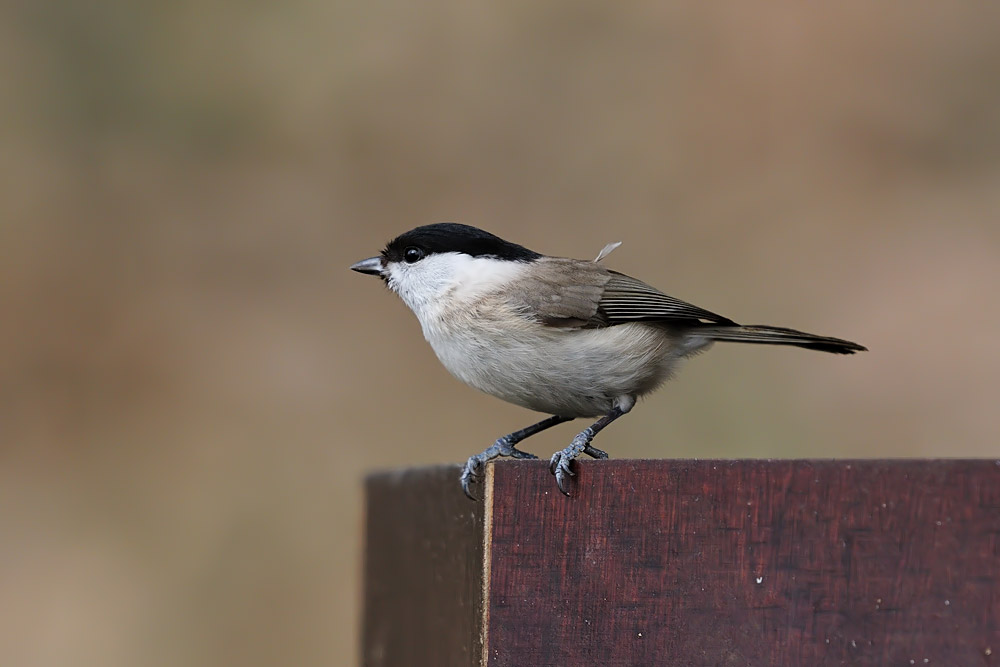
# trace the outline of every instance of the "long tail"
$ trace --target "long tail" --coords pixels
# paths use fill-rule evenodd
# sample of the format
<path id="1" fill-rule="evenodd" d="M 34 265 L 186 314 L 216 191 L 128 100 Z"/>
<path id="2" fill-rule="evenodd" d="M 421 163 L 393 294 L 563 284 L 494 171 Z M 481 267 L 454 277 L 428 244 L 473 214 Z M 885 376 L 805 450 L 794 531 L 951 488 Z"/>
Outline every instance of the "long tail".
<path id="1" fill-rule="evenodd" d="M 861 351 L 867 351 L 866 347 L 847 340 L 811 334 L 787 328 L 757 325 L 748 326 L 714 326 L 698 327 L 697 333 L 710 339 L 720 341 L 797 346 L 804 348 L 839 354 L 851 354 Z"/>

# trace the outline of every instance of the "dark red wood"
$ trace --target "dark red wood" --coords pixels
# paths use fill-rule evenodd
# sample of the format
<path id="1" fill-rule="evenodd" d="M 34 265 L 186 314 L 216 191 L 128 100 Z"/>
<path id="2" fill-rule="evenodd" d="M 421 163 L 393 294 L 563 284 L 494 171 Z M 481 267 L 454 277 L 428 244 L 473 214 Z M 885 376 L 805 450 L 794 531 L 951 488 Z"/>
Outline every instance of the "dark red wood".
<path id="1" fill-rule="evenodd" d="M 471 503 L 460 492 L 457 466 L 373 476 L 368 484 L 364 654 L 366 665 L 414 667 L 464 665 L 500 667 L 675 665 L 924 665 L 971 666 L 1000 664 L 1000 467 L 994 461 L 611 461 L 580 461 L 570 499 L 559 494 L 545 462 L 504 462 L 491 467 L 484 486 L 485 502 Z"/>
<path id="2" fill-rule="evenodd" d="M 558 494 L 544 464 L 515 462 L 496 466 L 493 484 L 488 650 L 490 666 L 555 665 L 970 665 L 995 664 L 1000 644 L 1000 465 L 982 461 L 730 461 L 630 461 L 582 462 L 571 499 Z"/>

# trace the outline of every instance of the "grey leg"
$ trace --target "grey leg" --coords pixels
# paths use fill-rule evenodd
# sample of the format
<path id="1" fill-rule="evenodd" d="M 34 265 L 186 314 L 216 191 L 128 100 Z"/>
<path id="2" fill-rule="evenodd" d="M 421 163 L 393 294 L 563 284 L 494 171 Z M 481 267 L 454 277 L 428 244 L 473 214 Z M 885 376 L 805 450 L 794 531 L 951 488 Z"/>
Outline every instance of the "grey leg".
<path id="1" fill-rule="evenodd" d="M 493 445 L 482 452 L 469 458 L 461 474 L 460 481 L 464 493 L 471 499 L 476 500 L 470 491 L 470 484 L 478 480 L 481 474 L 483 466 L 488 462 L 501 456 L 519 459 L 537 459 L 537 456 L 517 449 L 514 445 L 527 438 L 549 428 L 573 419 L 571 417 L 553 416 L 542 421 L 497 439 Z"/>
<path id="2" fill-rule="evenodd" d="M 569 496 L 568 487 L 569 478 L 575 475 L 571 468 L 571 462 L 582 453 L 597 459 L 608 459 L 608 453 L 591 446 L 591 442 L 599 431 L 629 411 L 616 406 L 608 415 L 603 417 L 575 437 L 569 446 L 553 455 L 550 461 L 550 471 L 555 475 L 558 488 L 565 495 Z"/>

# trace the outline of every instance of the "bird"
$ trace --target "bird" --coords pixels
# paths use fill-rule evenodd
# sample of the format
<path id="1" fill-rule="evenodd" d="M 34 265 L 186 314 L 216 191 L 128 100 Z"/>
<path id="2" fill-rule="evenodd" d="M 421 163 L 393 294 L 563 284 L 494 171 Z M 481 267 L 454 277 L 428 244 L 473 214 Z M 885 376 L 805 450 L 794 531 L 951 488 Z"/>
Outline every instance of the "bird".
<path id="1" fill-rule="evenodd" d="M 551 457 L 549 468 L 560 491 L 569 497 L 574 460 L 582 454 L 605 460 L 609 454 L 591 444 L 596 435 L 669 379 L 683 360 L 721 342 L 785 345 L 838 354 L 854 354 L 868 349 L 852 341 L 775 326 L 746 325 L 668 295 L 642 281 L 604 266 L 603 259 L 621 243 L 605 245 L 594 261 L 544 255 L 470 225 L 449 222 L 418 226 L 389 241 L 379 255 L 352 264 L 351 270 L 379 277 L 415 313 L 425 338 L 444 367 L 462 382 L 510 403 L 551 416 L 499 438 L 490 447 L 466 460 L 459 481 L 464 494 L 475 499 L 470 487 L 480 480 L 486 464 L 500 457 L 531 460 L 539 457 L 516 447 L 523 440 L 556 425 L 580 418 L 597 419 Z"/>

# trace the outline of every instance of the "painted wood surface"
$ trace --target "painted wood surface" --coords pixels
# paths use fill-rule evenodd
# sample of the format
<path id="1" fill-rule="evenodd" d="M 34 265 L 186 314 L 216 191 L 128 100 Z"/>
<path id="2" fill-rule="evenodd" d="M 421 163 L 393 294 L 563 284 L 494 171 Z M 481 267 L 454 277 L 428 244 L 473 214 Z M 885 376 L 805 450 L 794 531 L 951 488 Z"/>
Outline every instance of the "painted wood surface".
<path id="1" fill-rule="evenodd" d="M 480 503 L 466 500 L 457 485 L 458 468 L 444 467 L 369 478 L 364 653 L 367 665 L 487 665 L 498 667 L 561 665 L 1000 665 L 1000 465 L 993 461 L 708 461 L 614 460 L 580 462 L 570 498 L 560 495 L 544 461 L 506 462 L 491 467 Z"/>

